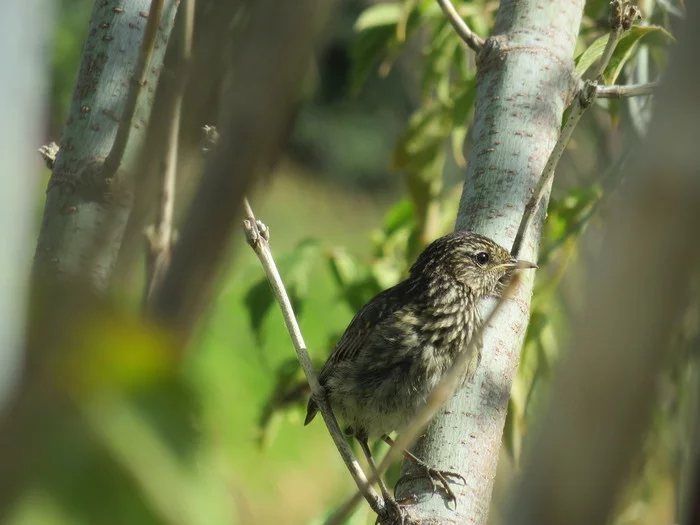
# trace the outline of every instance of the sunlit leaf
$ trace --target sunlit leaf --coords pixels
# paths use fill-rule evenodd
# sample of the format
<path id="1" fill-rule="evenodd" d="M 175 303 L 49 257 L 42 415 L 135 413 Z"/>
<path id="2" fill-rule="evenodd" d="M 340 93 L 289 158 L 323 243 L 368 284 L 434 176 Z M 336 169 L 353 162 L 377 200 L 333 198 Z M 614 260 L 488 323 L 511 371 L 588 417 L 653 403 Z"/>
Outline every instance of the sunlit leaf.
<path id="1" fill-rule="evenodd" d="M 384 74 L 388 73 L 390 62 L 387 62 L 387 57 L 392 57 L 392 61 L 403 44 L 403 40 L 400 41 L 397 35 L 397 27 L 395 23 L 382 24 L 378 23 L 382 18 L 381 11 L 374 13 L 370 19 L 370 23 L 374 18 L 377 23 L 369 26 L 359 32 L 353 41 L 350 53 L 352 60 L 350 78 L 351 91 L 357 93 L 371 73 L 382 63 L 383 67 L 381 72 Z M 420 20 L 420 14 L 414 8 L 410 13 L 405 23 L 404 33 L 406 38 L 418 27 Z M 392 17 L 391 13 L 385 12 L 386 18 Z M 379 4 L 370 8 L 372 9 L 384 4 Z"/>
<path id="2" fill-rule="evenodd" d="M 396 232 L 399 228 L 406 227 L 412 227 L 415 223 L 415 208 L 412 202 L 408 199 L 403 199 L 390 208 L 385 217 L 384 222 L 384 231 L 386 235 L 391 235 Z"/>
<path id="3" fill-rule="evenodd" d="M 303 376 L 298 359 L 294 357 L 285 360 L 277 367 L 274 373 L 275 385 L 261 412 L 258 424 L 258 433 L 257 440 L 260 446 L 266 446 L 274 436 L 275 422 L 277 415 L 293 406 L 299 406 L 307 401 L 309 393 L 308 384 Z"/>
<path id="4" fill-rule="evenodd" d="M 400 20 L 402 13 L 402 6 L 398 3 L 377 3 L 369 7 L 362 12 L 354 24 L 354 30 L 359 33 L 368 29 L 383 26 L 395 26 Z"/>
<path id="5" fill-rule="evenodd" d="M 69 340 L 65 342 L 70 346 L 65 353 L 56 372 L 61 383 L 76 396 L 80 397 L 104 390 L 137 391 L 174 376 L 177 362 L 178 344 L 171 334 L 153 325 L 148 324 L 137 318 L 97 307 L 90 312 L 85 312 L 80 326 L 69 328 Z"/>
<path id="6" fill-rule="evenodd" d="M 320 246 L 316 240 L 305 240 L 298 244 L 291 253 L 279 258 L 277 265 L 294 310 L 297 316 L 302 315 L 304 302 L 308 294 L 309 280 L 314 266 L 320 255 Z M 266 316 L 275 302 L 272 290 L 266 278 L 261 278 L 246 293 L 244 301 L 248 314 L 250 326 L 260 345 L 264 340 L 264 333 L 262 326 Z"/>
<path id="7" fill-rule="evenodd" d="M 445 141 L 451 131 L 452 121 L 452 110 L 438 103 L 433 103 L 420 110 L 412 116 L 408 127 L 396 147 L 392 159 L 392 169 L 399 171 L 409 170 L 413 171 L 424 171 L 434 163 L 444 151 Z"/>
<path id="8" fill-rule="evenodd" d="M 382 290 L 376 280 L 372 275 L 370 269 L 370 265 L 366 263 L 362 263 L 343 250 L 335 250 L 328 256 L 328 261 L 331 273 L 339 289 L 339 295 L 348 305 L 353 312 L 357 311 L 372 297 Z"/>
<path id="9" fill-rule="evenodd" d="M 658 26 L 633 26 L 618 43 L 607 67 L 603 75 L 604 82 L 607 84 L 614 84 L 627 61 L 633 56 L 637 46 L 642 39 L 648 35 L 657 32 L 673 41 L 672 35 L 662 27 Z"/>
<path id="10" fill-rule="evenodd" d="M 673 39 L 672 35 L 662 27 L 658 26 L 633 26 L 633 27 L 620 38 L 614 51 L 610 61 L 603 75 L 606 84 L 611 84 L 615 82 L 622 68 L 627 61 L 633 54 L 635 47 L 642 38 L 657 31 L 670 39 Z M 575 60 L 575 72 L 582 76 L 588 69 L 593 64 L 601 57 L 611 34 L 605 34 L 596 40 L 582 53 Z"/>
<path id="11" fill-rule="evenodd" d="M 453 117 L 454 125 L 451 134 L 452 149 L 454 158 L 457 165 L 463 168 L 466 167 L 466 160 L 463 153 L 464 145 L 468 131 L 468 121 L 473 111 L 476 97 L 475 78 L 473 77 L 468 79 L 456 94 L 454 101 L 454 113 Z"/>

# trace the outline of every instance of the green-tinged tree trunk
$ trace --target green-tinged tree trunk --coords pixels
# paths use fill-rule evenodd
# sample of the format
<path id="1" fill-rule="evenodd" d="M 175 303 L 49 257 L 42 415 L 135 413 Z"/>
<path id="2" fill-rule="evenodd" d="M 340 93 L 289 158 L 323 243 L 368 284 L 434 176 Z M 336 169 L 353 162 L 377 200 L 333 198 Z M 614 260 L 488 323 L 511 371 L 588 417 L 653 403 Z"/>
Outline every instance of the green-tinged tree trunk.
<path id="1" fill-rule="evenodd" d="M 46 203 L 35 258 L 37 269 L 56 275 L 80 275 L 98 289 L 105 286 L 112 271 L 131 209 L 133 197 L 129 182 L 145 137 L 156 87 L 162 68 L 163 59 L 178 4 L 178 0 L 165 0 L 162 18 L 145 84 L 141 89 L 124 155 L 118 170 L 113 174 L 105 174 L 102 169 L 105 160 L 113 146 L 138 61 L 151 2 L 147 0 L 97 0 L 92 15 L 67 122 L 61 140 L 60 149 L 47 190 Z"/>
<path id="2" fill-rule="evenodd" d="M 584 0 L 542 3 L 536 0 L 502 0 L 494 31 L 477 58 L 478 69 L 476 106 L 468 168 L 456 228 L 473 230 L 486 235 L 507 247 L 512 245 L 525 208 L 559 134 L 563 112 L 574 92 L 573 53 L 584 5 Z M 427 487 L 423 481 L 409 481 L 399 485 L 397 496 L 418 495 L 421 502 L 409 508 L 412 517 L 420 523 L 486 523 L 511 388 L 526 330 L 534 276 L 532 272 L 524 272 L 517 296 L 503 307 L 484 335 L 483 359 L 473 382 L 458 393 L 435 420 L 413 451 L 433 466 L 462 473 L 467 481 L 465 486 L 453 485 L 458 500 L 455 510 L 439 497 L 423 497 Z M 520 255 L 525 259 L 536 260 L 544 214 L 541 210 L 531 232 L 526 236 Z M 406 464 L 403 473 L 412 472 L 412 465 Z"/>

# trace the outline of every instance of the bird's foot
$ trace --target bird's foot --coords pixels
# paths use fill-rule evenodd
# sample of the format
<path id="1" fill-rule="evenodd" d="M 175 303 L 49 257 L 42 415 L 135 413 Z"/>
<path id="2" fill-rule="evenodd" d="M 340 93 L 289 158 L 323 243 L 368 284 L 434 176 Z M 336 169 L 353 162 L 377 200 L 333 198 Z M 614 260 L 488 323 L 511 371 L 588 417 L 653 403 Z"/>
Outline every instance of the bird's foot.
<path id="1" fill-rule="evenodd" d="M 451 477 L 454 480 L 461 480 L 462 484 L 466 484 L 466 480 L 461 474 L 452 471 L 435 469 L 420 460 L 414 462 L 421 472 L 405 477 L 406 480 L 422 478 L 427 478 L 430 482 L 432 486 L 432 492 L 434 495 L 441 486 L 447 496 L 448 502 L 453 501 L 456 508 L 457 500 L 456 496 L 448 481 Z"/>
<path id="2" fill-rule="evenodd" d="M 398 503 L 395 499 L 390 497 L 388 498 L 384 498 L 385 503 L 384 512 L 380 515 L 378 515 L 375 525 L 381 524 L 382 525 L 408 525 L 407 519 L 407 513 L 402 504 Z"/>

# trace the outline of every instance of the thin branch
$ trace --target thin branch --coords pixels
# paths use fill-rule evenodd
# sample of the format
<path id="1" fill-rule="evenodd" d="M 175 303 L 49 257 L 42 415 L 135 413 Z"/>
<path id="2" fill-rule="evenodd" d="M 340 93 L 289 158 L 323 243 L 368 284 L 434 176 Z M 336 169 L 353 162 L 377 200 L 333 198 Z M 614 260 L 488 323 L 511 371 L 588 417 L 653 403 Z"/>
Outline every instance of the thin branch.
<path id="1" fill-rule="evenodd" d="M 569 116 L 553 149 L 532 195 L 525 208 L 522 220 L 511 251 L 513 255 L 517 257 L 523 244 L 523 240 L 533 221 L 539 204 L 547 190 L 551 186 L 557 166 L 580 119 L 596 98 L 598 89 L 597 85 L 606 69 L 620 38 L 631 26 L 633 21 L 640 17 L 638 7 L 627 4 L 623 4 L 623 0 L 614 0 L 611 3 L 612 9 L 610 17 L 611 27 L 610 35 L 602 55 L 592 73 L 593 82 L 588 81 L 583 83 L 571 106 Z"/>
<path id="2" fill-rule="evenodd" d="M 614 99 L 636 97 L 642 96 L 652 95 L 658 90 L 659 82 L 650 82 L 641 84 L 602 86 L 600 85 L 596 87 L 596 98 L 603 98 Z"/>
<path id="3" fill-rule="evenodd" d="M 605 48 L 601 57 L 596 66 L 593 70 L 594 72 L 591 77 L 598 82 L 602 81 L 602 76 L 610 61 L 620 38 L 624 32 L 621 26 L 613 26 Z"/>
<path id="4" fill-rule="evenodd" d="M 256 220 L 249 202 L 245 198 L 244 203 L 245 213 L 247 218 L 244 222 L 244 228 L 248 242 L 256 253 L 262 265 L 283 315 L 285 323 L 295 348 L 300 363 L 309 384 L 313 397 L 317 404 L 336 447 L 357 485 L 360 492 L 368 502 L 373 510 L 381 517 L 385 512 L 386 506 L 368 483 L 365 475 L 350 448 L 335 418 L 325 395 L 325 391 L 321 385 L 309 355 L 287 293 L 275 263 L 268 243 L 269 237 L 269 230 L 260 222 Z"/>
<path id="5" fill-rule="evenodd" d="M 105 161 L 103 167 L 106 179 L 116 173 L 120 166 L 128 143 L 139 97 L 146 82 L 148 71 L 154 51 L 159 26 L 163 12 L 164 0 L 153 0 L 149 12 L 138 60 L 122 115 L 113 146 Z"/>
<path id="6" fill-rule="evenodd" d="M 480 52 L 484 44 L 484 40 L 473 32 L 459 14 L 450 0 L 437 0 L 438 3 L 447 17 L 451 24 L 458 34 L 466 44 L 470 48 L 476 53 Z"/>
<path id="7" fill-rule="evenodd" d="M 495 318 L 507 300 L 511 298 L 519 282 L 519 274 L 515 273 L 493 309 L 479 327 L 467 347 L 454 362 L 449 370 L 438 385 L 432 390 L 425 404 L 421 409 L 412 419 L 386 454 L 369 479 L 370 484 L 375 483 L 391 464 L 403 455 L 403 451 L 409 449 L 435 415 L 454 395 L 459 386 L 459 382 L 481 339 L 486 328 Z M 361 499 L 361 493 L 356 493 L 350 497 L 323 525 L 341 525 L 346 519 Z"/>
<path id="8" fill-rule="evenodd" d="M 187 82 L 191 58 L 194 26 L 195 0 L 184 0 L 183 5 L 179 54 L 175 76 L 175 86 L 172 93 L 170 117 L 167 123 L 166 135 L 167 139 L 165 160 L 160 172 L 158 203 L 155 225 L 147 231 L 149 250 L 147 256 L 147 283 L 145 291 L 144 304 L 148 301 L 161 281 L 169 264 L 174 236 L 173 224 L 178 156 L 178 147 L 183 99 Z"/>

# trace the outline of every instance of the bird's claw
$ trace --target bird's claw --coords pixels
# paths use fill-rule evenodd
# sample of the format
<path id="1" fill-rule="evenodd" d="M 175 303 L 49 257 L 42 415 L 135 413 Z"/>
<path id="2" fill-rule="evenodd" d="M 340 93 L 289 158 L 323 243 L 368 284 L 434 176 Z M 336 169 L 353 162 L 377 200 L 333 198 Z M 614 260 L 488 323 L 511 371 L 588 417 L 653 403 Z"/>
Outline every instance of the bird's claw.
<path id="1" fill-rule="evenodd" d="M 439 485 L 440 485 L 446 494 L 448 502 L 451 501 L 457 506 L 457 499 L 455 494 L 449 484 L 448 478 L 454 478 L 462 481 L 462 484 L 466 484 L 466 479 L 460 474 L 456 472 L 444 470 L 440 470 L 430 467 L 423 463 L 417 463 L 416 465 L 423 471 L 404 478 L 406 480 L 422 478 L 426 478 L 431 481 L 432 494 L 436 493 Z"/>
<path id="2" fill-rule="evenodd" d="M 374 525 L 381 523 L 383 525 L 408 525 L 406 519 L 407 513 L 402 504 L 401 504 L 392 498 L 389 499 L 385 499 L 385 505 L 383 515 L 378 515 Z"/>

